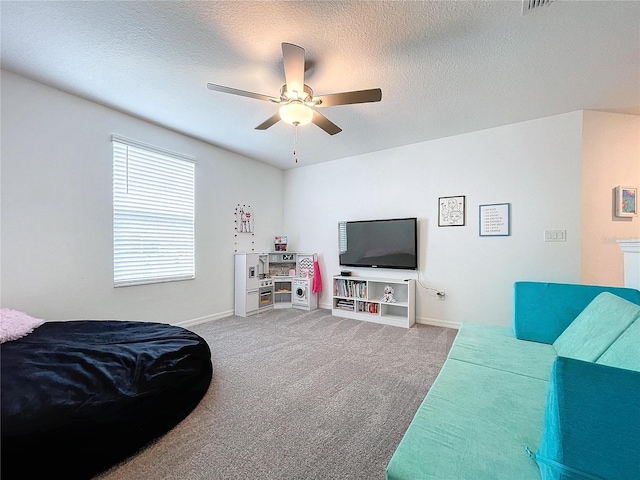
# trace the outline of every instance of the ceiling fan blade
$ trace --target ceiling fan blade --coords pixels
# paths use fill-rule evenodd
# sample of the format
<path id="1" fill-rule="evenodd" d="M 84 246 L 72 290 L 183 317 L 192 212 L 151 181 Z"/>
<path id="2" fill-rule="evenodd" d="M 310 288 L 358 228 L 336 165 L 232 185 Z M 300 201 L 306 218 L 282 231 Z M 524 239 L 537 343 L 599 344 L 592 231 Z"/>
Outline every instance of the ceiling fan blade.
<path id="1" fill-rule="evenodd" d="M 381 89 L 377 88 L 378 89 L 372 89 L 339 93 L 315 96 L 313 97 L 314 101 L 321 100 L 320 104 L 314 105 L 317 107 L 323 107 L 372 102 L 377 102 L 381 100 L 382 94 Z"/>
<path id="2" fill-rule="evenodd" d="M 287 89 L 288 92 L 297 91 L 301 97 L 304 90 L 305 50 L 301 47 L 290 43 L 282 43 L 282 49 L 284 70 Z"/>
<path id="3" fill-rule="evenodd" d="M 261 124 L 254 128 L 257 130 L 265 130 L 273 125 L 278 122 L 281 118 L 279 112 L 277 112 Z"/>
<path id="4" fill-rule="evenodd" d="M 276 103 L 280 101 L 278 98 L 256 93 L 246 91 L 223 86 L 208 83 L 207 88 L 214 91 L 236 95 L 267 101 L 276 102 Z"/>
<path id="5" fill-rule="evenodd" d="M 321 114 L 314 110 L 313 115 L 312 122 L 318 126 L 330 135 L 334 135 L 341 132 L 343 130 Z"/>

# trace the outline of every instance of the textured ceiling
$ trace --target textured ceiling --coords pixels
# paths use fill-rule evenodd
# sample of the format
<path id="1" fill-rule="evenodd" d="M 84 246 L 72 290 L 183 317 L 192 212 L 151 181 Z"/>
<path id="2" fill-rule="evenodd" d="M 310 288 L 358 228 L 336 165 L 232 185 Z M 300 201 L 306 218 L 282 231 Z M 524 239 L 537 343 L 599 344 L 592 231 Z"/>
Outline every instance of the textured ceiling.
<path id="1" fill-rule="evenodd" d="M 294 128 L 281 122 L 262 132 L 253 129 L 277 111 L 276 104 L 210 91 L 205 86 L 209 82 L 276 97 L 283 82 L 281 42 L 295 43 L 306 49 L 307 70 L 305 80 L 317 95 L 381 87 L 382 102 L 330 107 L 321 112 L 344 130 L 332 137 L 313 124 L 297 129 L 299 166 L 307 165 L 418 142 L 583 109 L 640 114 L 640 2 L 559 0 L 522 16 L 520 1 L 303 1 L 279 2 L 227 1 L 17 2 L 1 1 L 1 68 L 284 169 L 295 168 L 292 152 Z"/>

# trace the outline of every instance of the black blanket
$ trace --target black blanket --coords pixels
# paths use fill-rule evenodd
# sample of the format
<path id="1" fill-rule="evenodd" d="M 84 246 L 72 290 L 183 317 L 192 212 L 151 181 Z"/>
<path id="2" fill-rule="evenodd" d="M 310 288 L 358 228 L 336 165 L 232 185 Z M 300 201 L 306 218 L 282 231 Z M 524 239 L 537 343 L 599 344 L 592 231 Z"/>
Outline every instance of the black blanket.
<path id="1" fill-rule="evenodd" d="M 196 334 L 180 327 L 160 323 L 115 321 L 74 321 L 70 322 L 47 322 L 25 337 L 2 344 L 0 348 L 1 374 L 1 428 L 2 478 L 54 478 L 58 473 L 63 479 L 88 478 L 132 454 L 153 439 L 166 432 L 187 416 L 198 403 L 208 388 L 212 377 L 211 352 L 206 342 Z"/>

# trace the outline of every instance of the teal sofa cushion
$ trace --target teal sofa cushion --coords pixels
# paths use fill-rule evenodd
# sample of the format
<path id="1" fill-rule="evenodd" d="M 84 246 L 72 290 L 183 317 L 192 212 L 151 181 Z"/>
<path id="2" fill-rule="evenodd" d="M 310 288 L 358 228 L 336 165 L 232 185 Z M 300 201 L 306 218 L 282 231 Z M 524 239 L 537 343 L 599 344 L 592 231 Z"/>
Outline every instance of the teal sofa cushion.
<path id="1" fill-rule="evenodd" d="M 582 360 L 595 362 L 634 321 L 640 317 L 640 306 L 607 292 L 603 292 L 596 297 L 575 319 L 558 338 L 553 344 L 558 355 Z"/>
<path id="2" fill-rule="evenodd" d="M 465 362 L 449 358 L 419 408 L 387 467 L 387 480 L 540 480 L 538 468 L 524 453 L 524 445 L 538 442 L 542 432 L 547 386 L 546 381 Z"/>
<path id="3" fill-rule="evenodd" d="M 640 318 L 632 323 L 597 360 L 596 363 L 632 370 L 640 371 Z"/>
<path id="4" fill-rule="evenodd" d="M 532 455 L 539 467 L 542 480 L 582 480 L 587 479 L 638 480 L 640 473 L 640 373 L 559 356 L 552 369 L 548 392 L 542 437 L 538 451 Z"/>
<path id="5" fill-rule="evenodd" d="M 566 328 L 595 297 L 603 292 L 610 292 L 633 303 L 640 305 L 640 291 L 630 288 L 586 285 L 522 281 L 514 283 L 514 332 L 518 339 L 552 344 Z"/>
<path id="6" fill-rule="evenodd" d="M 547 381 L 554 361 L 557 355 L 552 345 L 542 343 L 522 341 L 515 338 L 512 328 L 508 327 L 466 322 L 461 325 L 450 351 L 448 357 L 462 361 L 541 379 Z"/>

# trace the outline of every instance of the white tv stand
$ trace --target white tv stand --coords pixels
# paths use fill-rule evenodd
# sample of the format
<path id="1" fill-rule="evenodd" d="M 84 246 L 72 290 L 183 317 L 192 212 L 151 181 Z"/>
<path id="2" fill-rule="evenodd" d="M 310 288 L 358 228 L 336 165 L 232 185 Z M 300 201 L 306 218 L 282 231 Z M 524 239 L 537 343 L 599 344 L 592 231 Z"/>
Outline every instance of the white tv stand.
<path id="1" fill-rule="evenodd" d="M 347 276 L 334 276 L 332 280 L 332 315 L 342 317 L 408 328 L 415 324 L 415 280 L 400 280 L 377 278 L 371 278 Z M 394 291 L 395 303 L 382 301 L 384 289 L 388 284 Z"/>

